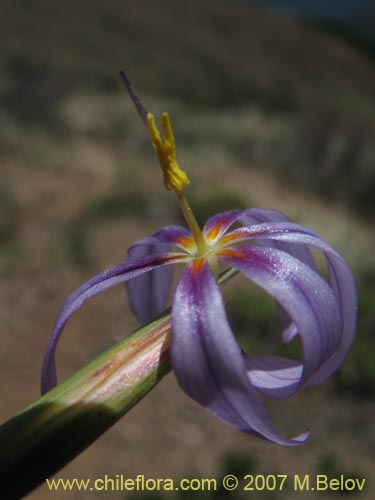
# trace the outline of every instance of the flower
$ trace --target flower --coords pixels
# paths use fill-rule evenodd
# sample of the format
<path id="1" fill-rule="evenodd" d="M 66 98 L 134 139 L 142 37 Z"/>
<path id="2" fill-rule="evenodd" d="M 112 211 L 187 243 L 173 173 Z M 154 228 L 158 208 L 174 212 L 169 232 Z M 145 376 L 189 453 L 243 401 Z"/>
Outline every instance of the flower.
<path id="1" fill-rule="evenodd" d="M 293 438 L 286 438 L 274 428 L 257 394 L 276 399 L 287 399 L 299 390 L 326 381 L 343 363 L 354 341 L 356 321 L 356 293 L 353 275 L 342 257 L 311 230 L 292 222 L 279 211 L 267 209 L 232 210 L 211 217 L 201 231 L 182 190 L 190 181 L 177 164 L 173 135 L 168 115 L 162 114 L 163 139 L 156 128 L 153 116 L 146 113 L 128 80 L 122 75 L 127 88 L 150 132 L 152 141 L 163 171 L 165 186 L 176 193 L 189 228 L 168 226 L 130 246 L 126 261 L 96 276 L 83 285 L 67 299 L 57 319 L 47 348 L 42 371 L 42 391 L 47 391 L 56 384 L 54 354 L 58 340 L 67 320 L 89 298 L 120 282 L 126 282 L 131 306 L 140 321 L 149 321 L 164 309 L 172 282 L 171 264 L 186 264 L 174 293 L 171 313 L 172 327 L 171 361 L 178 383 L 187 394 L 219 419 L 240 430 L 279 444 L 296 445 L 304 442 L 310 433 L 305 432 Z M 286 343 L 299 334 L 304 358 L 301 362 L 277 356 L 256 356 L 244 353 L 238 345 L 230 328 L 217 278 L 219 264 L 230 267 L 247 277 L 271 295 L 279 306 L 284 328 L 283 339 Z M 323 251 L 329 272 L 329 283 L 318 273 L 309 247 Z"/>

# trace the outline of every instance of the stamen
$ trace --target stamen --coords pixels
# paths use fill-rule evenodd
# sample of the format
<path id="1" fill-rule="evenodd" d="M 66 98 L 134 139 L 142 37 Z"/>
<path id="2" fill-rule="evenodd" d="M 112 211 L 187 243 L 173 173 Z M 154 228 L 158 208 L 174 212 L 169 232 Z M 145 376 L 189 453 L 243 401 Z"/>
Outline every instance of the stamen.
<path id="1" fill-rule="evenodd" d="M 154 117 L 151 113 L 147 113 L 147 120 L 152 144 L 157 154 L 163 173 L 163 178 L 164 184 L 167 190 L 178 192 L 187 186 L 190 182 L 185 172 L 181 170 L 177 163 L 176 156 L 176 152 L 174 138 L 168 113 L 162 113 L 161 122 L 163 133 L 163 139 L 161 136 L 156 126 Z"/>
<path id="2" fill-rule="evenodd" d="M 155 124 L 155 118 L 150 112 L 147 116 L 149 129 L 153 146 L 157 154 L 163 173 L 165 188 L 171 191 L 175 191 L 179 201 L 182 212 L 195 240 L 198 250 L 202 253 L 207 252 L 208 247 L 203 235 L 190 206 L 182 191 L 190 182 L 185 172 L 181 170 L 177 163 L 176 156 L 176 151 L 174 137 L 169 116 L 166 112 L 161 115 L 161 123 L 164 137 L 162 139 L 158 130 Z"/>

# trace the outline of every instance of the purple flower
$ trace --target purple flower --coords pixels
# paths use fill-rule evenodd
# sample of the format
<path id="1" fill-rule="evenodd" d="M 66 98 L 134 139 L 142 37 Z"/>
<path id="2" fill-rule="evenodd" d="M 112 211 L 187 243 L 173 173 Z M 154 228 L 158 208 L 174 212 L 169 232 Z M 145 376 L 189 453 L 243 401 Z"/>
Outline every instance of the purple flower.
<path id="1" fill-rule="evenodd" d="M 173 370 L 180 386 L 187 394 L 219 419 L 240 430 L 279 444 L 296 445 L 305 441 L 310 433 L 306 432 L 293 438 L 284 437 L 272 425 L 258 397 L 258 393 L 273 399 L 287 399 L 299 390 L 325 381 L 342 365 L 354 341 L 356 320 L 356 293 L 353 275 L 342 257 L 311 230 L 293 223 L 280 211 L 265 209 L 233 210 L 211 217 L 201 231 L 182 192 L 189 181 L 176 162 L 174 143 L 168 116 L 164 114 L 162 118 L 164 137 L 162 140 L 151 115 L 141 115 L 147 121 L 153 144 L 162 165 L 166 187 L 176 192 L 189 227 L 168 226 L 137 242 L 129 249 L 127 261 L 96 276 L 83 285 L 67 299 L 57 319 L 47 348 L 42 371 L 42 391 L 47 391 L 56 384 L 54 353 L 58 340 L 67 320 L 89 298 L 120 282 L 126 282 L 132 309 L 141 321 L 149 321 L 164 309 L 172 282 L 172 270 L 169 264 L 186 264 L 173 296 L 171 358 Z M 244 353 L 238 345 L 230 328 L 217 278 L 219 265 L 234 268 L 269 293 L 279 306 L 284 327 L 283 340 L 287 343 L 298 334 L 302 346 L 303 358 L 301 362 L 277 356 L 257 356 Z M 318 273 L 309 248 L 316 248 L 324 253 L 329 273 L 329 283 Z"/>

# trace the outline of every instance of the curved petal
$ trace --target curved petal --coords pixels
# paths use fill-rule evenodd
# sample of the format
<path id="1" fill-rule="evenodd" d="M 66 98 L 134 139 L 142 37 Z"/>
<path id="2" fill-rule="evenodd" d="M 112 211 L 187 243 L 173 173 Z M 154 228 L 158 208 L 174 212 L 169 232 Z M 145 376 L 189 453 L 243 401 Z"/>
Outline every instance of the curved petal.
<path id="1" fill-rule="evenodd" d="M 289 221 L 288 217 L 280 211 L 272 209 L 268 209 L 252 208 L 253 209 L 239 210 L 232 210 L 223 212 L 215 215 L 208 219 L 208 220 L 203 228 L 203 235 L 214 243 L 220 239 L 235 222 L 240 221 L 242 225 L 248 225 L 257 224 L 263 222 L 272 222 Z"/>
<path id="2" fill-rule="evenodd" d="M 270 209 L 259 209 L 256 208 L 243 211 L 240 220 L 244 227 L 248 227 L 262 223 L 277 222 L 284 222 L 291 223 L 290 219 L 281 211 Z M 270 246 L 286 252 L 300 260 L 316 271 L 316 267 L 314 259 L 308 247 L 303 245 L 274 240 L 267 239 L 263 241 L 261 239 L 257 239 L 257 245 L 263 245 Z"/>
<path id="3" fill-rule="evenodd" d="M 244 355 L 249 377 L 252 384 L 259 392 L 268 397 L 275 399 L 284 399 L 289 397 L 297 388 L 302 377 L 303 365 L 301 362 L 277 356 L 254 356 Z"/>
<path id="4" fill-rule="evenodd" d="M 80 308 L 87 299 L 117 284 L 131 279 L 165 265 L 183 261 L 187 256 L 175 253 L 165 253 L 146 257 L 137 261 L 127 262 L 113 267 L 94 277 L 85 283 L 69 296 L 65 302 L 55 322 L 45 353 L 43 361 L 41 377 L 41 382 L 42 394 L 51 389 L 56 385 L 55 351 L 63 329 L 70 316 Z"/>
<path id="5" fill-rule="evenodd" d="M 244 227 L 265 222 L 291 222 L 289 218 L 282 212 L 274 209 L 264 209 L 252 208 L 242 212 L 240 220 Z M 284 251 L 297 258 L 306 264 L 310 266 L 313 270 L 317 270 L 313 257 L 308 247 L 302 245 L 298 245 L 275 241 L 269 239 L 264 241 L 258 239 L 256 244 L 270 246 Z M 284 327 L 283 336 L 283 342 L 288 343 L 298 334 L 298 330 L 285 310 L 278 305 L 279 313 L 281 321 Z"/>
<path id="6" fill-rule="evenodd" d="M 204 237 L 212 244 L 216 242 L 222 237 L 232 224 L 239 220 L 244 211 L 235 210 L 231 210 L 217 214 L 210 218 L 208 220 L 204 226 L 202 232 Z"/>
<path id="7" fill-rule="evenodd" d="M 217 215 L 209 219 L 203 230 L 206 237 L 214 243 L 224 236 L 222 243 L 233 244 L 238 237 L 238 233 L 234 232 L 224 235 L 231 225 L 238 221 L 244 226 L 250 226 L 265 222 L 290 222 L 290 220 L 285 214 L 280 211 L 271 209 L 265 209 L 253 208 L 240 211 L 228 211 Z M 260 239 L 255 243 L 260 246 L 264 245 L 274 247 L 287 252 L 311 267 L 312 269 L 316 270 L 315 262 L 308 248 L 302 245 L 298 245 L 267 240 L 263 241 Z M 278 305 L 279 312 L 281 321 L 284 326 L 283 339 L 284 343 L 290 342 L 298 333 L 297 329 L 284 309 Z"/>
<path id="8" fill-rule="evenodd" d="M 139 246 L 147 245 L 151 246 L 160 244 L 170 246 L 175 246 L 179 248 L 188 253 L 190 253 L 196 249 L 194 240 L 189 230 L 184 227 L 180 226 L 167 226 L 156 232 L 152 235 L 144 238 L 140 240 L 135 243 L 129 248 L 128 252 L 130 252 L 134 249 Z"/>
<path id="9" fill-rule="evenodd" d="M 344 362 L 350 350 L 355 338 L 356 329 L 357 307 L 357 301 L 355 281 L 352 273 L 349 267 L 341 256 L 325 242 L 311 230 L 299 225 L 291 223 L 270 223 L 268 224 L 261 224 L 254 226 L 233 231 L 236 235 L 241 235 L 242 239 L 266 239 L 264 238 L 280 242 L 306 245 L 307 246 L 321 250 L 325 255 L 329 272 L 331 287 L 336 296 L 339 303 L 342 322 L 342 332 L 340 344 L 338 348 L 309 382 L 308 385 L 314 385 L 322 382 L 331 376 Z"/>
<path id="10" fill-rule="evenodd" d="M 159 268 L 138 277 L 126 283 L 130 306 L 138 320 L 145 323 L 153 319 L 164 310 L 171 286 L 173 276 L 173 272 L 172 268 L 168 266 Z M 161 253 L 168 251 L 171 246 L 176 246 L 188 252 L 195 248 L 195 243 L 189 231 L 183 227 L 175 226 L 167 226 L 154 234 L 139 241 L 132 245 L 128 251 L 128 262 L 150 255 Z"/>
<path id="11" fill-rule="evenodd" d="M 323 278 L 304 263 L 286 253 L 274 248 L 252 246 L 248 247 L 242 246 L 218 252 L 218 257 L 227 264 L 235 268 L 268 292 L 287 312 L 297 327 L 301 338 L 304 356 L 304 366 L 301 379 L 298 385 L 290 387 L 289 392 L 286 397 L 290 396 L 297 388 L 302 386 L 313 377 L 339 348 L 341 340 L 342 327 L 340 307 L 336 297 L 332 290 Z"/>
<path id="12" fill-rule="evenodd" d="M 172 283 L 173 273 L 173 269 L 169 266 L 157 268 L 147 273 L 145 273 L 125 283 L 130 307 L 139 321 L 145 323 L 153 319 L 164 310 Z M 151 245 L 145 244 L 135 246 L 129 249 L 127 262 L 132 262 L 151 255 L 166 252 L 166 245 L 157 244 Z"/>
<path id="13" fill-rule="evenodd" d="M 292 321 L 290 317 L 284 309 L 279 305 L 278 304 L 279 313 L 282 324 L 284 325 L 284 329 L 282 335 L 282 339 L 283 343 L 287 344 L 288 343 L 294 338 L 298 335 L 298 331 L 297 327 Z"/>
<path id="14" fill-rule="evenodd" d="M 220 291 L 208 264 L 203 258 L 188 264 L 178 284 L 172 308 L 172 340 L 171 353 L 172 365 L 179 384 L 186 393 L 218 418 L 236 428 L 243 431 L 280 444 L 289 445 L 299 444 L 307 440 L 308 432 L 289 440 L 274 429 L 247 376 L 245 361 L 229 327 Z"/>
<path id="15" fill-rule="evenodd" d="M 216 242 L 223 236 L 232 224 L 239 221 L 244 227 L 233 231 L 224 236 L 222 244 L 233 244 L 248 238 L 252 238 L 252 236 L 246 236 L 247 229 L 252 235 L 252 227 L 265 223 L 291 223 L 290 219 L 283 213 L 279 210 L 254 208 L 240 211 L 230 211 L 219 214 L 209 219 L 206 224 L 203 230 L 204 235 Z M 271 246 L 287 252 L 311 267 L 312 269 L 316 270 L 315 262 L 308 248 L 301 245 L 296 245 L 292 242 L 270 241 L 268 237 L 266 241 L 261 241 L 259 237 L 257 244 Z"/>
<path id="16" fill-rule="evenodd" d="M 251 208 L 253 209 L 227 211 L 216 215 L 209 219 L 203 229 L 203 235 L 214 243 L 220 239 L 235 222 L 240 222 L 242 226 L 246 226 L 250 229 L 251 226 L 267 222 L 291 222 L 289 218 L 282 212 L 274 209 L 269 209 Z M 294 245 L 289 243 L 277 242 L 261 242 L 260 240 L 256 243 L 259 245 L 263 244 L 269 246 L 285 251 L 298 258 L 303 262 L 315 270 L 316 268 L 314 260 L 308 248 L 301 245 Z M 225 236 L 224 241 L 226 240 L 230 243 L 234 243 L 232 235 L 237 239 L 237 232 L 235 231 Z"/>

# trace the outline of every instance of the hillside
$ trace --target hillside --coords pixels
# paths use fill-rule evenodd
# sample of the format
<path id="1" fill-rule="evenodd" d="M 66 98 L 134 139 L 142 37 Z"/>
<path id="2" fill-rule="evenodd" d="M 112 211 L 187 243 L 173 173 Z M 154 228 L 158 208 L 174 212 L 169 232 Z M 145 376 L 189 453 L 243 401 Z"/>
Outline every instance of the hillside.
<path id="1" fill-rule="evenodd" d="M 118 67 L 124 67 L 143 94 L 180 102 L 186 109 L 198 113 L 206 110 L 237 111 L 240 116 L 254 112 L 265 118 L 272 115 L 281 117 L 279 130 L 252 130 L 251 143 L 260 141 L 261 157 L 241 134 L 229 145 L 246 162 L 262 163 L 288 179 L 326 196 L 331 196 L 364 215 L 372 208 L 370 185 L 372 164 L 375 154 L 370 144 L 370 138 L 375 129 L 372 96 L 375 80 L 370 62 L 351 46 L 329 34 L 324 34 L 294 20 L 239 2 L 218 1 L 142 0 L 135 4 L 128 0 L 90 1 L 51 3 L 45 0 L 14 1 L 3 4 L 0 25 L 2 36 L 0 51 L 0 103 L 3 110 L 1 144 L 7 149 L 8 126 L 4 119 L 53 127 L 61 123 L 61 104 L 66 97 L 83 92 L 120 96 L 122 90 L 117 74 Z M 285 144 L 282 157 L 272 154 L 281 143 Z"/>
<path id="2" fill-rule="evenodd" d="M 104 2 L 83 0 L 79 2 L 69 1 L 53 5 L 46 0 L 14 1 L 5 3 L 2 9 L 1 24 L 2 39 L 1 52 L 2 88 L 16 84 L 16 77 L 22 77 L 22 84 L 29 83 L 27 78 L 43 80 L 48 79 L 51 87 L 62 93 L 78 87 L 116 87 L 116 70 L 120 65 L 136 76 L 137 84 L 147 91 L 180 97 L 200 105 L 233 106 L 255 102 L 271 108 L 331 111 L 348 114 L 359 119 L 366 116 L 374 76 L 370 68 L 354 50 L 331 37 L 322 35 L 299 23 L 238 2 L 200 2 L 196 0 L 189 2 L 165 0 L 140 0 L 135 7 L 134 2 L 114 0 Z"/>

